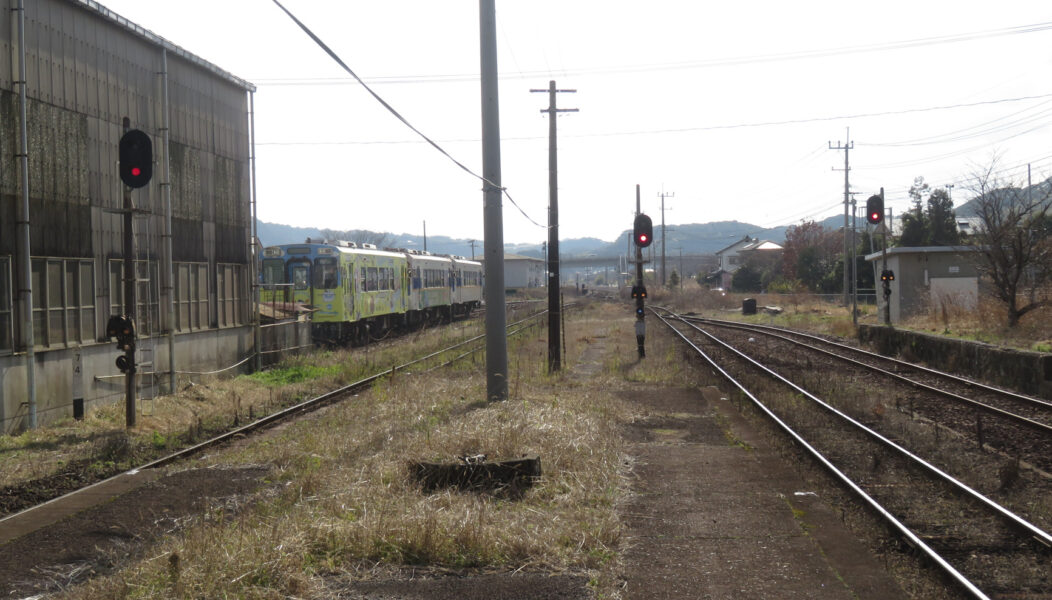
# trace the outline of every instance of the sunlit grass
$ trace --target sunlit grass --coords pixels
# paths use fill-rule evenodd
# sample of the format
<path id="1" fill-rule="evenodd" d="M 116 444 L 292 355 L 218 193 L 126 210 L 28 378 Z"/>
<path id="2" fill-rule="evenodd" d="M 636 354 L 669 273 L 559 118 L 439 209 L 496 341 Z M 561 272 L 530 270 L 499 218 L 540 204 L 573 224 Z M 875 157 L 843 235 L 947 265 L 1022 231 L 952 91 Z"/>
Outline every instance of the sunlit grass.
<path id="1" fill-rule="evenodd" d="M 567 318 L 565 366 L 559 373 L 547 374 L 547 343 L 542 328 L 509 343 L 510 400 L 485 403 L 485 370 L 480 363 L 416 374 L 401 374 L 350 400 L 279 430 L 262 441 L 208 457 L 207 464 L 272 464 L 275 495 L 232 519 L 204 519 L 149 553 L 154 556 L 110 577 L 95 580 L 69 595 L 73 598 L 108 596 L 133 588 L 142 597 L 174 594 L 192 597 L 267 597 L 310 596 L 325 577 L 371 578 L 401 566 L 453 569 L 535 570 L 581 572 L 597 583 L 609 578 L 620 551 L 622 527 L 616 508 L 626 492 L 624 443 L 619 430 L 630 414 L 620 391 L 632 385 L 628 380 L 672 382 L 679 374 L 673 345 L 655 333 L 651 341 L 654 359 L 636 361 L 631 313 L 618 306 L 594 305 Z M 412 460 L 451 461 L 460 455 L 485 453 L 491 461 L 539 455 L 545 475 L 520 496 L 445 490 L 425 494 L 409 476 L 407 465 Z M 575 374 L 574 368 L 595 364 L 599 369 L 588 379 Z M 172 556 L 178 556 L 178 571 L 172 571 Z"/>

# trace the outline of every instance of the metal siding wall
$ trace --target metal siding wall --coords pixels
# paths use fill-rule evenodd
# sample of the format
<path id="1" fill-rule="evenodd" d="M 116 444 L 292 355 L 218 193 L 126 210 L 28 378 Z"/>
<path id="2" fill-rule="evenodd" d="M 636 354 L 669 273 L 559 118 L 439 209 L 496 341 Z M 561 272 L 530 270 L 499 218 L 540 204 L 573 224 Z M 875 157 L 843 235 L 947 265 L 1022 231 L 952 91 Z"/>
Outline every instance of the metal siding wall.
<path id="1" fill-rule="evenodd" d="M 26 3 L 26 23 L 30 151 L 30 185 L 33 255 L 38 256 L 93 256 L 96 260 L 96 291 L 100 315 L 108 301 L 107 260 L 121 256 L 121 217 L 104 210 L 121 206 L 121 190 L 117 173 L 117 148 L 123 116 L 129 117 L 131 125 L 155 136 L 155 156 L 162 158 L 160 128 L 162 122 L 161 48 L 76 2 L 65 0 L 39 0 Z M 236 262 L 246 264 L 249 220 L 247 96 L 244 89 L 173 52 L 169 52 L 169 79 L 172 192 L 175 261 Z M 14 236 L 14 203 L 20 193 L 14 156 L 18 137 L 18 104 L 12 79 L 14 54 L 12 11 L 1 11 L 0 22 L 0 132 L 0 253 L 12 253 Z M 158 164 L 152 184 L 132 193 L 137 206 L 154 211 L 152 218 L 139 220 L 140 243 L 148 230 L 151 259 L 160 257 L 164 215 L 159 183 L 162 171 Z"/>
<path id="2" fill-rule="evenodd" d="M 14 10 L 0 10 L 0 90 L 9 91 L 14 89 L 13 82 L 15 78 L 16 67 L 14 54 L 17 43 L 14 27 Z M 5 9 L 10 7 L 5 5 Z"/>

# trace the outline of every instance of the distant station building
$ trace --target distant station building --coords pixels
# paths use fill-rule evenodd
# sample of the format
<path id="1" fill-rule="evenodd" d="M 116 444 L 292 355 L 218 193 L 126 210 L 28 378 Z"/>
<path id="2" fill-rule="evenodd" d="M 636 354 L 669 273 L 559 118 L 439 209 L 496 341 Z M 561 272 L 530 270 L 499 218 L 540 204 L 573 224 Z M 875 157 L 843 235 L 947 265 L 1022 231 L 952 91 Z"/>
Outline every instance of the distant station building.
<path id="1" fill-rule="evenodd" d="M 890 309 L 891 323 L 898 323 L 907 318 L 932 309 L 940 310 L 947 308 L 973 309 L 977 307 L 979 295 L 979 274 L 975 264 L 978 259 L 977 252 L 974 248 L 962 246 L 932 246 L 928 247 L 894 247 L 887 250 L 887 269 L 893 271 L 895 279 L 891 284 Z M 873 264 L 877 282 L 877 294 L 878 308 L 883 311 L 884 302 L 879 274 L 883 269 L 883 252 L 866 255 L 865 259 Z"/>
<path id="2" fill-rule="evenodd" d="M 225 370 L 253 355 L 252 269 L 251 106 L 255 87 L 90 0 L 35 0 L 11 3 L 0 14 L 0 316 L 0 432 L 7 433 L 81 413 L 85 407 L 123 399 L 125 378 L 114 364 L 119 351 L 105 333 L 109 316 L 123 313 L 123 197 L 126 190 L 118 175 L 118 142 L 127 126 L 147 132 L 153 145 L 153 179 L 144 187 L 131 191 L 136 276 L 139 383 L 140 397 L 168 391 L 176 375 Z M 27 153 L 20 148 L 26 132 Z"/>

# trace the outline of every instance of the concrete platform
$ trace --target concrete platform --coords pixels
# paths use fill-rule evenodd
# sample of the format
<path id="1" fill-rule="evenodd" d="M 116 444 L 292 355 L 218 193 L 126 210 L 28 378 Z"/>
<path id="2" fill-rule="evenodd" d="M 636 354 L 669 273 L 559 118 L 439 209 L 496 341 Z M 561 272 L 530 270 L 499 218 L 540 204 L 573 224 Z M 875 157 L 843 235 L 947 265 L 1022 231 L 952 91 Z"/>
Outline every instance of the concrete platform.
<path id="1" fill-rule="evenodd" d="M 861 545 L 833 514 L 821 498 L 808 490 L 791 466 L 762 446 L 731 404 L 714 393 L 705 394 L 691 389 L 665 388 L 631 395 L 645 416 L 627 431 L 636 463 L 635 495 L 625 511 L 631 546 L 626 556 L 626 597 L 634 599 L 666 598 L 749 599 L 906 599 L 905 595 L 867 548 Z"/>
<path id="2" fill-rule="evenodd" d="M 0 519 L 0 545 L 55 523 L 80 511 L 97 506 L 129 491 L 156 480 L 164 474 L 164 470 L 152 469 L 121 474 L 22 512 Z"/>

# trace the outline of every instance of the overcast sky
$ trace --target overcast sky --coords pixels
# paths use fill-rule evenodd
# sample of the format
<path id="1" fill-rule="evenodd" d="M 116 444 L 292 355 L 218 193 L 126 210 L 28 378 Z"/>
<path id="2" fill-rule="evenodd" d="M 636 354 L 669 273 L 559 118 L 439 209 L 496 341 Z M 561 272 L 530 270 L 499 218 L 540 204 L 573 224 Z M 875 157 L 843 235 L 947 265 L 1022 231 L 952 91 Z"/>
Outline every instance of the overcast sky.
<path id="1" fill-rule="evenodd" d="M 998 157 L 1001 177 L 1026 183 L 1026 165 L 1032 162 L 1035 181 L 1052 175 L 1052 4 L 1048 0 L 829 2 L 762 0 L 744 2 L 577 0 L 496 0 L 503 184 L 526 215 L 504 200 L 505 242 L 543 242 L 548 206 L 548 96 L 529 92 L 552 81 L 577 93 L 559 94 L 559 107 L 580 109 L 558 117 L 560 238 L 595 237 L 611 240 L 631 226 L 636 184 L 640 184 L 643 208 L 659 225 L 662 189 L 668 225 L 736 220 L 768 228 L 843 213 L 845 152 L 828 148 L 850 141 L 851 189 L 860 205 L 882 186 L 896 215 L 909 206 L 907 190 L 918 175 L 934 186 L 950 185 L 956 205 L 968 200 L 968 175 Z M 482 239 L 483 199 L 480 182 L 417 137 L 358 85 L 270 0 L 102 0 L 106 7 L 255 85 L 259 219 L 288 225 L 420 234 L 426 221 L 428 235 Z M 481 172 L 478 3 L 470 0 L 281 0 L 404 117 L 477 174 Z"/>

